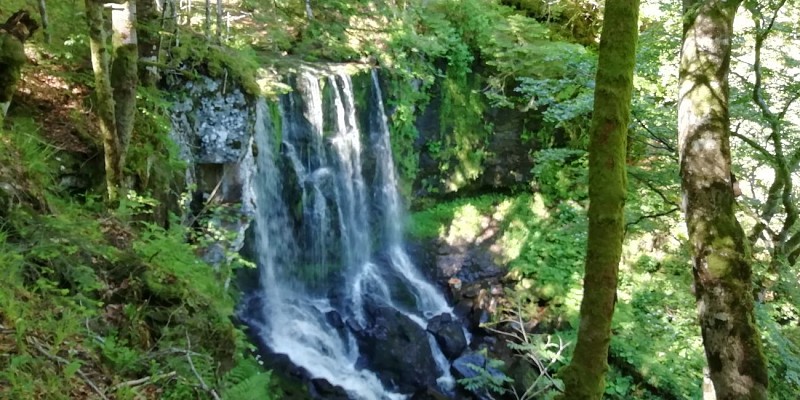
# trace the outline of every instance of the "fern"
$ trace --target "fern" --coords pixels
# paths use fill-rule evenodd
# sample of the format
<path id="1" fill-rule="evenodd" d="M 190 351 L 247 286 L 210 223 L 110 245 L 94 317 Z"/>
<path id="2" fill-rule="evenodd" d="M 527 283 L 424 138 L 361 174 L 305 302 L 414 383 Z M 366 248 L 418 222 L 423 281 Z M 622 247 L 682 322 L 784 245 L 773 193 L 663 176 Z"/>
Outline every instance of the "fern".
<path id="1" fill-rule="evenodd" d="M 270 371 L 265 371 L 254 359 L 248 358 L 243 360 L 227 373 L 224 378 L 224 385 L 225 389 L 223 393 L 224 400 L 268 400 L 275 399 L 273 384 Z"/>

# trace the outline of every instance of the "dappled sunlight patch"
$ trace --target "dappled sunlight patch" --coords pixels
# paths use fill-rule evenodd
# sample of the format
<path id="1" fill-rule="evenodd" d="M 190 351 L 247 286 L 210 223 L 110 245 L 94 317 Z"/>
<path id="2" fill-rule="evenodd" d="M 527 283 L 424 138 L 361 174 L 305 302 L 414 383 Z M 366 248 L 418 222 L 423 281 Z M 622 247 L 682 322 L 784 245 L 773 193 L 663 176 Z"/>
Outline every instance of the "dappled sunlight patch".
<path id="1" fill-rule="evenodd" d="M 643 380 L 653 388 L 666 393 L 681 393 L 694 397 L 699 395 L 700 386 L 695 384 L 702 379 L 702 368 L 705 362 L 699 328 L 696 323 L 695 301 L 690 289 L 692 278 L 685 247 L 679 247 L 666 253 L 640 252 L 638 257 L 631 257 L 623 264 L 619 284 L 617 309 L 614 316 L 613 327 L 612 351 L 619 365 L 627 365 L 638 372 Z M 652 236 L 641 235 L 642 243 L 648 243 Z"/>

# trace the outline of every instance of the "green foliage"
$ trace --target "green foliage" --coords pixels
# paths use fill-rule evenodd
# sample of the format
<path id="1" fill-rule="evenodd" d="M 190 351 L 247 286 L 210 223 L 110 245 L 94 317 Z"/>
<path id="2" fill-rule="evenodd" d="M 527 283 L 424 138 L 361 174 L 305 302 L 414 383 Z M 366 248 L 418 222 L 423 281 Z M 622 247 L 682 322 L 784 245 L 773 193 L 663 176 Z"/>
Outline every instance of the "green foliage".
<path id="1" fill-rule="evenodd" d="M 185 162 L 179 158 L 177 146 L 169 136 L 172 127 L 169 119 L 170 103 L 164 99 L 164 93 L 158 89 L 139 86 L 137 96 L 137 116 L 131 144 L 127 154 L 127 165 L 128 173 L 136 178 L 137 186 L 140 191 L 166 191 L 183 175 L 179 172 L 185 169 Z"/>
<path id="2" fill-rule="evenodd" d="M 585 149 L 588 145 L 589 128 L 594 98 L 594 71 L 596 67 L 596 60 L 584 53 L 574 57 L 562 60 L 565 66 L 563 71 L 553 77 L 543 73 L 543 77 L 519 77 L 520 86 L 515 89 L 524 99 L 529 99 L 525 107 L 533 110 L 542 109 L 543 127 L 533 138 L 544 147 L 551 147 L 565 144 L 573 148 Z M 503 102 L 504 97 L 497 100 Z"/>
<path id="3" fill-rule="evenodd" d="M 190 77 L 201 74 L 208 76 L 230 80 L 231 84 L 238 83 L 247 93 L 255 95 L 261 94 L 262 90 L 257 81 L 258 72 L 262 64 L 260 57 L 249 46 L 237 49 L 210 44 L 204 37 L 190 31 L 188 32 L 180 31 L 178 41 L 179 45 L 170 49 L 170 63 L 169 68 L 182 71 Z"/>
<path id="4" fill-rule="evenodd" d="M 459 199 L 449 202 L 440 202 L 429 207 L 422 211 L 412 213 L 406 226 L 408 235 L 413 238 L 426 239 L 446 236 L 452 226 L 474 226 L 480 222 L 476 216 L 491 215 L 495 207 L 506 198 L 499 195 L 486 195 L 480 197 Z M 474 212 L 466 212 L 466 210 L 474 210 Z"/>
<path id="5" fill-rule="evenodd" d="M 467 366 L 477 373 L 472 377 L 459 379 L 458 383 L 462 385 L 468 390 L 474 392 L 480 392 L 486 390 L 499 395 L 503 395 L 509 391 L 506 385 L 513 382 L 513 380 L 500 371 L 504 365 L 503 361 L 487 357 L 487 351 L 484 349 L 479 352 L 485 357 L 486 361 L 485 365 L 468 364 Z"/>
<path id="6" fill-rule="evenodd" d="M 533 170 L 534 178 L 534 188 L 540 191 L 550 203 L 563 199 L 583 200 L 588 198 L 587 184 L 588 185 L 587 155 L 585 151 L 566 148 L 543 149 L 535 154 L 535 166 Z"/>
<path id="7" fill-rule="evenodd" d="M 271 372 L 265 372 L 256 360 L 248 358 L 240 362 L 223 377 L 224 390 L 223 391 L 223 398 L 226 400 L 270 400 L 279 398 L 275 394 L 276 389 L 272 387 L 273 383 L 271 379 Z"/>
<path id="8" fill-rule="evenodd" d="M 464 1 L 438 0 L 410 9 L 396 22 L 397 28 L 389 39 L 389 46 L 375 54 L 380 64 L 387 67 L 389 86 L 387 92 L 390 108 L 395 110 L 391 117 L 394 148 L 403 179 L 408 182 L 417 180 L 419 153 L 427 150 L 440 167 L 439 177 L 425 177 L 424 188 L 427 192 L 455 191 L 482 175 L 484 160 L 492 156 L 486 149 L 494 128 L 485 122 L 485 111 L 488 105 L 529 109 L 543 108 L 546 127 L 528 137 L 546 145 L 566 142 L 555 135 L 565 136 L 572 144 L 580 144 L 586 141 L 585 127 L 591 106 L 593 55 L 580 46 L 565 42 L 552 40 L 549 29 L 544 25 L 494 1 Z M 440 105 L 438 137 L 419 144 L 414 120 L 432 100 Z"/>
<path id="9" fill-rule="evenodd" d="M 487 155 L 486 147 L 492 127 L 486 125 L 483 119 L 484 104 L 479 93 L 480 81 L 474 77 L 470 79 L 464 74 L 449 70 L 441 85 L 442 98 L 441 98 L 439 142 L 429 142 L 429 152 L 439 163 L 439 168 L 446 180 L 441 184 L 447 192 L 456 191 L 470 181 L 477 179 L 482 173 L 482 164 Z"/>
<path id="10" fill-rule="evenodd" d="M 797 303 L 794 299 L 798 292 L 797 281 L 792 282 L 794 288 L 787 290 L 789 295 L 767 304 L 756 304 L 756 320 L 762 331 L 765 355 L 770 362 L 768 366 L 770 379 L 770 397 L 776 399 L 784 398 L 800 391 L 800 329 L 797 328 L 796 321 L 800 320 Z"/>
<path id="11" fill-rule="evenodd" d="M 539 0 L 510 0 L 505 3 L 510 4 L 531 17 L 544 22 L 560 36 L 567 40 L 579 42 L 585 45 L 595 45 L 600 32 L 601 24 L 602 4 L 594 1 L 576 0 L 565 0 L 554 2 Z"/>

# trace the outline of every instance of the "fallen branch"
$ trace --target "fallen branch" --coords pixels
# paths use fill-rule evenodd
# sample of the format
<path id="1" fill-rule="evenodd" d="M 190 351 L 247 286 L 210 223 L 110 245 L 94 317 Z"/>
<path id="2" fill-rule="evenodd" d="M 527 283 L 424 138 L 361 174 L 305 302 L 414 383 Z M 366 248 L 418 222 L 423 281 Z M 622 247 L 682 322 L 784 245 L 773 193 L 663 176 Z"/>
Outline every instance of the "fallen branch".
<path id="1" fill-rule="evenodd" d="M 148 383 L 152 381 L 157 381 L 162 379 L 175 377 L 177 374 L 176 370 L 165 374 L 144 377 L 139 379 L 122 382 L 114 386 L 110 390 L 110 392 L 114 392 L 119 389 L 125 387 L 134 387 L 142 385 Z"/>
<path id="2" fill-rule="evenodd" d="M 68 360 L 48 352 L 39 342 L 36 338 L 30 336 L 26 338 L 28 343 L 34 346 L 37 351 L 45 357 L 58 364 L 67 365 L 71 363 Z M 103 400 L 108 400 L 103 391 L 79 368 L 78 368 L 76 372 L 78 376 L 82 378 L 86 384 L 92 388 Z"/>
<path id="3" fill-rule="evenodd" d="M 195 376 L 198 380 L 200 382 L 201 388 L 211 394 L 212 397 L 216 400 L 221 400 L 220 396 L 216 392 L 215 390 L 207 385 L 200 374 L 197 371 L 193 363 L 191 356 L 191 342 L 187 331 L 186 335 L 187 343 L 187 350 L 186 357 L 188 361 L 190 367 Z"/>

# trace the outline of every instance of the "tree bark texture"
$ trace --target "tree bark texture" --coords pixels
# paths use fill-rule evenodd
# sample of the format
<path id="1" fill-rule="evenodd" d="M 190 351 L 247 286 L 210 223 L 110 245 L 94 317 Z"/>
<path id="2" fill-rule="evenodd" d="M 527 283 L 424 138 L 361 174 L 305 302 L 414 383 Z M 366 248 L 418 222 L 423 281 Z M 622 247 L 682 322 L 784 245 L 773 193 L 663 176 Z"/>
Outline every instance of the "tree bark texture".
<path id="1" fill-rule="evenodd" d="M 225 28 L 224 24 L 223 15 L 223 9 L 222 0 L 216 0 L 216 30 L 217 40 L 220 44 L 222 41 L 222 35 Z"/>
<path id="2" fill-rule="evenodd" d="M 139 60 L 143 61 L 139 71 L 140 83 L 145 86 L 154 86 L 159 80 L 159 72 L 156 66 L 158 62 L 159 45 L 161 38 L 160 33 L 161 13 L 166 11 L 164 6 L 159 13 L 158 5 L 155 0 L 136 0 L 136 26 L 139 56 Z"/>
<path id="3" fill-rule="evenodd" d="M 767 399 L 768 376 L 759 335 L 755 325 L 753 296 L 751 292 L 751 269 L 745 247 L 745 235 L 735 216 L 735 202 L 731 179 L 731 158 L 729 138 L 729 93 L 728 80 L 734 17 L 740 2 L 735 0 L 684 0 L 684 30 L 680 68 L 680 94 L 678 108 L 680 167 L 682 182 L 683 205 L 693 254 L 693 269 L 697 306 L 707 361 L 717 398 L 721 400 Z"/>
<path id="4" fill-rule="evenodd" d="M 562 375 L 565 385 L 564 399 L 601 399 L 604 391 L 613 312 L 616 300 L 616 292 L 624 232 L 624 205 L 626 197 L 626 147 L 638 31 L 639 0 L 608 0 L 605 7 L 599 54 L 589 154 L 589 228 L 584 280 L 584 295 L 581 305 L 578 339 L 572 360 Z"/>
<path id="5" fill-rule="evenodd" d="M 51 40 L 49 25 L 49 21 L 47 9 L 45 0 L 38 0 L 38 7 L 40 15 L 45 41 L 45 43 L 49 44 Z"/>
<path id="6" fill-rule="evenodd" d="M 138 84 L 138 45 L 136 27 L 136 0 L 130 0 L 122 3 L 113 5 L 112 16 L 114 60 L 112 64 L 111 77 L 115 106 L 116 127 L 119 143 L 120 168 L 124 168 L 127 151 L 133 131 L 136 111 L 136 95 Z"/>
<path id="7" fill-rule="evenodd" d="M 117 201 L 123 177 L 123 166 L 121 162 L 121 143 L 117 134 L 114 100 L 110 74 L 110 55 L 106 44 L 107 34 L 104 26 L 103 3 L 92 0 L 85 0 L 85 5 L 89 34 L 91 54 L 95 85 L 96 108 L 98 116 L 99 126 L 103 141 L 107 191 L 108 191 L 109 201 Z"/>

